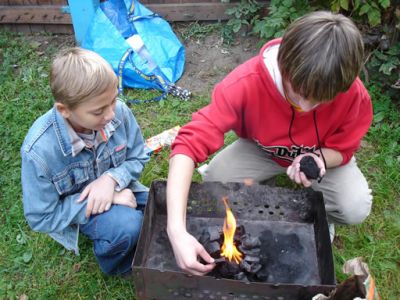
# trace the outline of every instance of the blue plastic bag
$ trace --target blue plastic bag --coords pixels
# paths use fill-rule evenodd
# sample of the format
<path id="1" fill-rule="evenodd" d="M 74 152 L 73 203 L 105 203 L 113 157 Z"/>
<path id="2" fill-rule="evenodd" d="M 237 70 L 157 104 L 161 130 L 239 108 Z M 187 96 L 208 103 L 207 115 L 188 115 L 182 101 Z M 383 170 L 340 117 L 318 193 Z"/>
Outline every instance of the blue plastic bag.
<path id="1" fill-rule="evenodd" d="M 96 52 L 111 64 L 120 81 L 120 88 L 125 87 L 151 89 L 158 89 L 166 93 L 183 74 L 185 61 L 185 49 L 172 30 L 168 22 L 135 0 L 109 0 L 101 3 L 97 10 L 86 35 L 82 43 L 82 47 Z M 139 35 L 144 44 L 146 53 L 150 55 L 150 59 L 143 59 L 131 46 L 126 40 L 135 35 Z"/>

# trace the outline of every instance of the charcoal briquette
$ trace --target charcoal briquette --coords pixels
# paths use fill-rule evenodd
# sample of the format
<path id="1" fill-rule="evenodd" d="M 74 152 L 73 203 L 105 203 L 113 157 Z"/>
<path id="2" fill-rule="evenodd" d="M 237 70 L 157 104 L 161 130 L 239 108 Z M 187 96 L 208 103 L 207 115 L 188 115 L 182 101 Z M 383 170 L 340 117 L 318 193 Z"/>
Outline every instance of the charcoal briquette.
<path id="1" fill-rule="evenodd" d="M 240 267 L 246 271 L 246 272 L 250 272 L 251 270 L 251 264 L 250 264 L 244 260 L 243 259 L 240 263 Z"/>
<path id="2" fill-rule="evenodd" d="M 260 271 L 262 267 L 262 265 L 258 263 L 253 264 L 251 265 L 251 269 L 250 273 L 253 273 L 254 274 Z"/>
<path id="3" fill-rule="evenodd" d="M 220 227 L 216 226 L 208 227 L 209 240 L 212 241 L 216 241 L 220 239 L 221 238 L 221 234 L 222 232 Z"/>
<path id="4" fill-rule="evenodd" d="M 221 263 L 226 262 L 226 258 L 225 257 L 222 257 L 214 259 L 214 263 L 217 264 Z"/>
<path id="5" fill-rule="evenodd" d="M 241 237 L 246 233 L 245 231 L 245 227 L 242 225 L 240 225 L 236 227 L 235 235 L 234 236 L 234 240 L 238 242 L 239 240 L 240 242 Z"/>
<path id="6" fill-rule="evenodd" d="M 203 231 L 198 239 L 199 243 L 203 245 L 203 246 L 207 244 L 209 241 L 210 243 L 210 236 L 207 230 L 203 230 Z"/>
<path id="7" fill-rule="evenodd" d="M 220 252 L 220 244 L 217 242 L 210 242 L 208 243 L 204 246 L 206 250 L 211 256 L 215 254 Z"/>
<path id="8" fill-rule="evenodd" d="M 260 257 L 256 256 L 254 256 L 246 255 L 244 259 L 246 262 L 253 263 L 258 263 L 260 261 Z"/>
<path id="9" fill-rule="evenodd" d="M 300 171 L 304 173 L 308 179 L 317 179 L 319 178 L 320 170 L 317 164 L 312 156 L 304 156 L 300 161 Z"/>
<path id="10" fill-rule="evenodd" d="M 234 279 L 239 280 L 244 280 L 242 279 L 246 278 L 246 274 L 244 272 L 240 272 L 234 275 Z"/>
<path id="11" fill-rule="evenodd" d="M 244 255 L 257 256 L 260 254 L 261 250 L 261 248 L 260 247 L 256 247 L 249 249 L 244 248 L 242 245 L 239 245 L 238 248 Z"/>
<path id="12" fill-rule="evenodd" d="M 261 246 L 261 242 L 259 238 L 257 237 L 253 237 L 248 234 L 247 234 L 242 237 L 241 241 L 243 248 L 248 249 L 252 249 L 252 248 Z"/>

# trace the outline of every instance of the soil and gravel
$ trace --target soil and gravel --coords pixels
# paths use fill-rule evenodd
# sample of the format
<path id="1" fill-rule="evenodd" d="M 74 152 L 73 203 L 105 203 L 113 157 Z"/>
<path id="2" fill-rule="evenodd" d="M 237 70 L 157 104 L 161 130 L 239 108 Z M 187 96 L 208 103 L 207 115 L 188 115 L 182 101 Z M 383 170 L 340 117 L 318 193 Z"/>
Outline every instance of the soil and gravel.
<path id="1" fill-rule="evenodd" d="M 183 42 L 186 53 L 186 61 L 184 73 L 180 80 L 176 83 L 182 87 L 188 89 L 194 94 L 206 94 L 210 93 L 214 85 L 224 78 L 227 74 L 237 66 L 258 53 L 257 42 L 259 41 L 254 37 L 241 35 L 236 38 L 232 45 L 224 45 L 219 32 L 214 32 L 202 38 L 192 38 Z M 43 53 L 47 47 L 53 47 L 60 49 L 76 45 L 73 35 L 36 35 L 27 36 L 28 41 L 38 52 Z"/>
<path id="2" fill-rule="evenodd" d="M 229 46 L 225 45 L 218 32 L 211 34 L 204 38 L 200 39 L 192 39 L 184 43 L 186 51 L 186 62 L 184 74 L 177 84 L 192 91 L 194 94 L 199 93 L 205 93 L 210 92 L 214 85 L 224 78 L 227 74 L 237 66 L 252 57 L 258 54 L 257 44 L 258 40 L 256 38 L 248 36 L 241 36 L 237 38 L 233 44 Z"/>

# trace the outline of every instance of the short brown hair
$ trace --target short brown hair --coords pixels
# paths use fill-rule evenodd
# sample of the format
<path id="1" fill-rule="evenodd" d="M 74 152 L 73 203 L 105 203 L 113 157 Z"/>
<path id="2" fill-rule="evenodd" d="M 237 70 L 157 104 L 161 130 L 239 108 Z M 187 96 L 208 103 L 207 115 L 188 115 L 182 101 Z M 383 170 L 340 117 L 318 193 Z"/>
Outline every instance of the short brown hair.
<path id="1" fill-rule="evenodd" d="M 72 110 L 81 103 L 87 100 L 91 97 L 97 96 L 105 92 L 114 85 L 117 86 L 118 80 L 110 64 L 99 55 L 92 51 L 77 47 L 73 47 L 62 51 L 57 55 L 53 61 L 51 68 L 50 85 L 55 101 L 65 105 Z"/>
<path id="2" fill-rule="evenodd" d="M 286 30 L 281 43 L 278 56 L 278 62 L 283 80 L 288 80 L 294 91 L 306 98 L 321 102 L 333 99 L 338 93 L 347 91 L 358 75 L 363 64 L 364 49 L 361 35 L 358 29 L 350 19 L 342 15 L 323 11 L 308 14 L 294 21 Z"/>

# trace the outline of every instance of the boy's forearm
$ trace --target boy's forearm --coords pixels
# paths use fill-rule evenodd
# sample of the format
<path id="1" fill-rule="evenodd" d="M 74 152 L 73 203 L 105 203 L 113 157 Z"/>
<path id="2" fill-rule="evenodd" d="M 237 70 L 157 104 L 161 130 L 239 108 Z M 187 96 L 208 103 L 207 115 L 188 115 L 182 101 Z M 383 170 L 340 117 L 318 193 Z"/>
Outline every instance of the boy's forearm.
<path id="1" fill-rule="evenodd" d="M 22 153 L 21 176 L 21 180 L 23 195 L 24 214 L 30 226 L 33 230 L 47 233 L 60 231 L 72 224 L 86 223 L 85 211 L 87 202 L 77 203 L 80 193 L 73 194 L 61 199 L 59 192 L 52 180 L 44 170 L 48 170 L 42 168 L 31 159 L 29 155 L 24 152 Z"/>
<path id="2" fill-rule="evenodd" d="M 24 199 L 24 202 L 35 201 L 37 206 L 35 208 L 25 205 L 24 213 L 29 225 L 33 230 L 46 233 L 58 232 L 63 230 L 72 224 L 79 224 L 86 223 L 87 219 L 85 215 L 86 207 L 86 202 L 78 203 L 76 202 L 79 197 L 79 193 L 74 195 L 71 195 L 62 200 L 54 199 L 53 203 L 49 203 L 49 197 L 44 201 L 38 198 L 36 199 Z"/>
<path id="3" fill-rule="evenodd" d="M 326 167 L 327 168 L 332 168 L 337 167 L 341 165 L 343 161 L 343 157 L 341 153 L 338 151 L 333 149 L 327 148 L 323 148 L 317 152 L 321 152 L 322 149 L 322 151 L 325 159 Z M 320 158 L 322 159 L 322 155 Z"/>
<path id="4" fill-rule="evenodd" d="M 169 170 L 167 185 L 167 213 L 168 217 L 167 224 L 167 230 L 169 235 L 186 230 L 186 216 L 187 200 L 194 168 L 194 161 L 189 157 L 182 154 L 177 154 L 170 159 Z"/>

